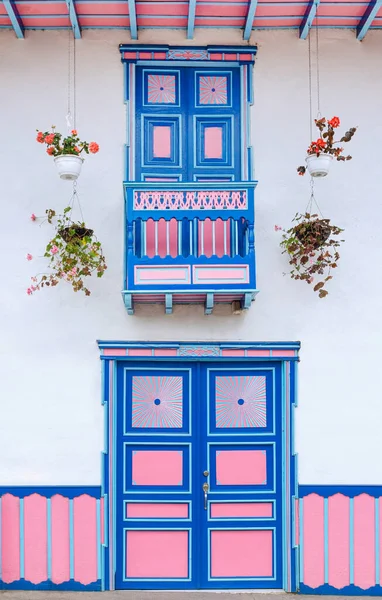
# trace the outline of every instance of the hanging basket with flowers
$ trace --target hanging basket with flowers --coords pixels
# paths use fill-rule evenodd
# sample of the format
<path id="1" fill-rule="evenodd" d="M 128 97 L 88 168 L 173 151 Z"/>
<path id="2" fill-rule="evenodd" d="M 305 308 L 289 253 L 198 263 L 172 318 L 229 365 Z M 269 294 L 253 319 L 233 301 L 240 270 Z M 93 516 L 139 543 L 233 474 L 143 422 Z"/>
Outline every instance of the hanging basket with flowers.
<path id="1" fill-rule="evenodd" d="M 55 211 L 51 209 L 46 210 L 45 220 L 54 227 L 55 233 L 46 246 L 44 256 L 48 261 L 48 272 L 31 278 L 32 282 L 27 290 L 28 296 L 45 287 L 54 287 L 61 281 L 65 281 L 72 286 L 73 291 L 83 291 L 88 297 L 91 293 L 87 286 L 87 278 L 94 274 L 102 278 L 107 267 L 101 244 L 95 236 L 93 230 L 88 228 L 84 222 L 74 222 L 71 217 L 73 208 L 69 206 L 64 209 L 63 215 L 57 215 Z M 33 260 L 32 254 L 27 254 L 27 260 Z M 31 220 L 36 221 L 37 217 L 32 213 Z"/>
<path id="2" fill-rule="evenodd" d="M 344 230 L 331 224 L 329 219 L 320 218 L 318 214 L 311 214 L 307 212 L 303 214 L 297 214 L 293 220 L 293 226 L 286 231 L 276 225 L 275 230 L 283 230 L 283 237 L 280 246 L 288 256 L 291 268 L 290 275 L 292 279 L 305 281 L 310 285 L 314 283 L 313 291 L 318 292 L 320 298 L 324 298 L 329 292 L 325 289 L 326 283 L 332 279 L 331 271 L 336 268 L 340 257 L 338 248 L 343 240 L 334 239 Z"/>
<path id="3" fill-rule="evenodd" d="M 53 156 L 60 178 L 66 180 L 75 180 L 79 177 L 84 159 L 80 153 L 91 153 L 96 154 L 99 150 L 99 145 L 95 142 L 91 142 L 81 141 L 76 130 L 74 128 L 69 136 L 65 137 L 60 133 L 56 132 L 54 126 L 52 126 L 52 131 L 44 132 L 38 131 L 36 139 L 39 143 L 46 144 L 47 148 L 46 152 L 51 156 Z"/>
<path id="4" fill-rule="evenodd" d="M 339 144 L 350 142 L 356 131 L 356 127 L 350 128 L 338 141 L 334 141 L 335 131 L 340 125 L 340 119 L 336 116 L 331 119 L 322 118 L 315 120 L 315 124 L 320 132 L 320 136 L 316 141 L 312 141 L 307 151 L 307 155 L 306 160 L 307 166 L 300 166 L 296 169 L 299 175 L 304 175 L 307 169 L 311 177 L 323 177 L 328 174 L 331 164 L 334 158 L 338 161 L 344 161 L 351 160 L 352 157 L 343 155 L 344 148 L 338 145 Z"/>

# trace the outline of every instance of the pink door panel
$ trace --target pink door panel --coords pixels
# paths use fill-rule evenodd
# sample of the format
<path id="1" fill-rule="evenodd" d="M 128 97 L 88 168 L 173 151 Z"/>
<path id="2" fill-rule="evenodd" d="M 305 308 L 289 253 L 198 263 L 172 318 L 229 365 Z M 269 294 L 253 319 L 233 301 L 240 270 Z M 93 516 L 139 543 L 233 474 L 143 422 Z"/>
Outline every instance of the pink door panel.
<path id="1" fill-rule="evenodd" d="M 241 577 L 245 578 L 260 577 L 265 578 L 273 576 L 273 535 L 272 530 L 213 530 L 211 533 L 211 564 L 210 566 L 212 578 L 226 578 Z"/>
<path id="2" fill-rule="evenodd" d="M 158 531 L 144 530 L 128 530 L 125 537 L 126 573 L 126 579 L 133 578 L 174 578 L 187 579 L 189 575 L 189 531 L 162 530 Z"/>

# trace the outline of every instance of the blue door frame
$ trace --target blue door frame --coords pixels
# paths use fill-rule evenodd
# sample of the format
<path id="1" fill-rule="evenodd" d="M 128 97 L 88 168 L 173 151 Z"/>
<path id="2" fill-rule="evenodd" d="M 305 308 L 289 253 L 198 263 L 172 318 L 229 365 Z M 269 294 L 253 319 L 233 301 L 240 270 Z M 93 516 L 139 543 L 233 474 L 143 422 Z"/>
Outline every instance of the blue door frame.
<path id="1" fill-rule="evenodd" d="M 104 550 L 104 589 L 217 589 L 228 588 L 296 590 L 296 547 L 294 537 L 294 505 L 296 468 L 291 441 L 293 437 L 292 407 L 295 403 L 296 362 L 292 360 L 263 360 L 192 359 L 183 356 L 175 360 L 139 358 L 129 359 L 119 356 L 104 358 L 104 378 L 107 451 L 104 462 L 103 490 L 108 507 L 108 538 Z M 130 531 L 189 531 L 189 567 L 187 576 L 177 578 L 167 577 L 131 577 L 124 574 L 126 529 Z M 166 377 L 181 375 L 186 378 L 182 426 L 165 432 L 159 427 L 133 427 L 126 406 L 130 401 L 126 381 L 134 375 L 152 376 L 161 373 Z M 273 531 L 273 556 L 272 573 L 265 576 L 224 576 L 211 573 L 210 557 L 213 531 Z M 216 378 L 222 375 L 226 378 L 244 377 L 248 374 L 267 377 L 267 423 L 255 432 L 230 421 L 223 431 L 215 419 L 215 404 Z M 132 453 L 146 449 L 149 444 L 149 450 L 175 450 L 181 452 L 183 457 L 182 485 L 164 487 L 135 485 L 131 468 Z M 220 451 L 226 452 L 238 449 L 264 452 L 267 459 L 265 483 L 253 482 L 245 486 L 225 484 L 222 493 L 216 474 L 216 457 Z M 189 506 L 187 517 L 180 519 L 168 519 L 126 518 L 126 503 L 185 503 Z M 272 506 L 272 516 L 236 518 L 226 517 L 212 518 L 211 506 L 218 501 L 219 507 L 225 502 L 232 504 L 246 500 L 250 503 L 261 501 Z M 204 507 L 203 483 L 208 480 L 210 487 L 207 498 L 207 511 Z M 205 470 L 211 472 L 207 478 L 203 474 Z"/>

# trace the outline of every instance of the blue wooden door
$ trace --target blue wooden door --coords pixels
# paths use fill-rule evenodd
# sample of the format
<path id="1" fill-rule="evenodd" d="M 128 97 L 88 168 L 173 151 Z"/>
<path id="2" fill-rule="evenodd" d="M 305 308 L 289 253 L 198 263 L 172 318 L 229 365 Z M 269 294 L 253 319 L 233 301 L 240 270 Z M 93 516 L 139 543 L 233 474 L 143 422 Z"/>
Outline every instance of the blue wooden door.
<path id="1" fill-rule="evenodd" d="M 237 363 L 138 362 L 119 365 L 117 384 L 118 407 L 117 411 L 116 556 L 116 589 L 281 588 L 283 547 L 282 520 L 283 503 L 282 499 L 281 394 L 281 367 L 276 364 L 256 363 L 240 368 Z"/>
<path id="2" fill-rule="evenodd" d="M 214 68 L 199 68 L 186 67 L 160 68 L 136 67 L 136 165 L 135 180 L 148 182 L 227 181 L 237 181 L 241 179 L 240 99 L 240 67 Z"/>

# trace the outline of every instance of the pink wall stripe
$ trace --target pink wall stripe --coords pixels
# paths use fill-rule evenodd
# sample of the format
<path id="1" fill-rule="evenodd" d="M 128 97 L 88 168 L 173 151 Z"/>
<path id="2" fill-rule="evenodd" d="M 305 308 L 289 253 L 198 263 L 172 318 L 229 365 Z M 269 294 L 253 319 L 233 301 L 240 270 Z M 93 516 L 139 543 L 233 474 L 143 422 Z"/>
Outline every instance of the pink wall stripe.
<path id="1" fill-rule="evenodd" d="M 137 349 L 129 349 L 129 356 L 152 356 L 152 351 L 151 349 L 143 348 L 139 348 Z"/>
<path id="2" fill-rule="evenodd" d="M 312 494 L 305 497 L 304 502 L 303 529 L 304 527 L 304 564 L 303 581 L 308 586 L 314 588 L 324 584 L 324 499 L 316 494 Z"/>
<path id="3" fill-rule="evenodd" d="M 154 356 L 177 356 L 177 350 L 175 349 L 154 349 Z"/>
<path id="4" fill-rule="evenodd" d="M 126 356 L 126 349 L 124 348 L 105 348 L 103 351 L 103 355 L 108 356 Z"/>
<path id="5" fill-rule="evenodd" d="M 2 579 L 6 584 L 20 579 L 20 522 L 19 518 L 20 506 L 20 502 L 18 498 L 6 493 L 2 498 L 2 524 L 1 529 L 2 537 L 1 541 L 2 547 L 1 551 L 2 561 Z"/>
<path id="6" fill-rule="evenodd" d="M 222 356 L 240 357 L 244 357 L 245 355 L 245 350 L 243 349 L 222 349 Z"/>
<path id="7" fill-rule="evenodd" d="M 328 498 L 328 542 L 329 552 L 328 575 L 328 583 L 334 587 L 340 589 L 350 584 L 350 564 L 349 560 L 350 554 L 350 529 L 349 525 L 350 509 L 350 505 L 349 498 L 341 494 L 337 494 Z"/>
<path id="8" fill-rule="evenodd" d="M 47 505 L 46 498 L 37 494 L 33 494 L 24 498 L 24 546 L 25 566 L 24 571 L 26 580 L 36 584 L 47 580 Z"/>
<path id="9" fill-rule="evenodd" d="M 83 495 L 73 500 L 74 510 L 74 579 L 84 584 L 88 584 L 97 580 L 97 544 L 96 521 L 96 499 L 87 495 Z"/>
<path id="10" fill-rule="evenodd" d="M 354 498 L 354 584 L 364 589 L 368 588 L 375 585 L 375 502 L 374 498 L 365 494 L 363 494 Z"/>
<path id="11" fill-rule="evenodd" d="M 70 580 L 70 557 L 69 534 L 69 499 L 59 495 L 54 495 L 51 500 L 52 530 L 52 582 L 58 584 Z"/>

